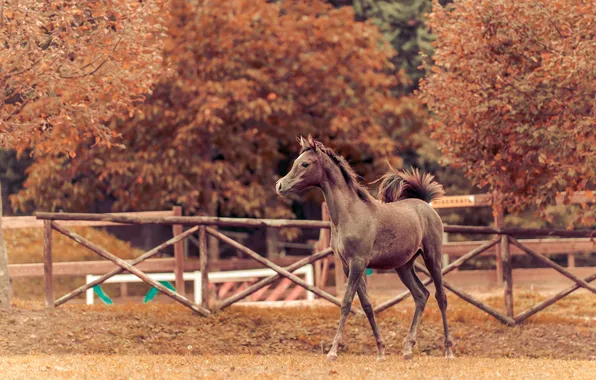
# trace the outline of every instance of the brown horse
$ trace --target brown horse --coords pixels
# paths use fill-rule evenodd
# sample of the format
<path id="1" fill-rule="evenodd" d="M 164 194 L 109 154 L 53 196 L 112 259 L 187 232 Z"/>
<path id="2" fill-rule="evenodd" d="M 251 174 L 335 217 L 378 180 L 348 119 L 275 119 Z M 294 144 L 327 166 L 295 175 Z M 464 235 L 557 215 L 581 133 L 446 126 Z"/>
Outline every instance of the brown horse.
<path id="1" fill-rule="evenodd" d="M 342 262 L 348 281 L 346 291 L 342 302 L 339 326 L 331 348 L 327 356 L 328 360 L 336 360 L 338 347 L 342 340 L 346 319 L 350 311 L 356 291 L 364 311 L 370 323 L 377 344 L 379 361 L 384 359 L 384 344 L 379 331 L 363 277 L 366 268 L 386 270 L 394 269 L 413 296 L 416 307 L 412 323 L 404 343 L 404 359 L 412 358 L 412 349 L 416 341 L 418 326 L 430 292 L 423 286 L 414 269 L 414 260 L 421 254 L 434 282 L 437 301 L 442 314 L 445 342 L 445 356 L 453 359 L 452 345 L 446 317 L 447 301 L 442 282 L 442 274 L 440 261 L 443 231 L 443 222 L 428 202 L 444 194 L 442 185 L 433 180 L 434 176 L 416 171 L 408 172 L 391 172 L 383 177 L 379 189 L 378 201 L 358 181 L 356 174 L 343 157 L 309 136 L 307 140 L 300 136 L 301 151 L 290 172 L 276 183 L 276 191 L 281 196 L 302 191 L 311 187 L 319 187 L 323 191 L 331 219 L 331 247 Z"/>

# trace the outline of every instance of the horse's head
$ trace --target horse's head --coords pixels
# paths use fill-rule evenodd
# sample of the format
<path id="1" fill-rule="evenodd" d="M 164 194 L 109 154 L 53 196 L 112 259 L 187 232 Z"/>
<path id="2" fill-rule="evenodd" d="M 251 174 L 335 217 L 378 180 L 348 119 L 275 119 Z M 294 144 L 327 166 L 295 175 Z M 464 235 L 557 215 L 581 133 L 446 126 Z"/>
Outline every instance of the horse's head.
<path id="1" fill-rule="evenodd" d="M 294 161 L 292 168 L 288 174 L 276 182 L 276 192 L 281 196 L 285 196 L 291 193 L 297 193 L 311 187 L 319 185 L 323 177 L 323 168 L 321 160 L 318 154 L 319 147 L 317 142 L 309 135 L 307 139 L 300 137 L 298 140 L 302 148 L 300 156 Z"/>

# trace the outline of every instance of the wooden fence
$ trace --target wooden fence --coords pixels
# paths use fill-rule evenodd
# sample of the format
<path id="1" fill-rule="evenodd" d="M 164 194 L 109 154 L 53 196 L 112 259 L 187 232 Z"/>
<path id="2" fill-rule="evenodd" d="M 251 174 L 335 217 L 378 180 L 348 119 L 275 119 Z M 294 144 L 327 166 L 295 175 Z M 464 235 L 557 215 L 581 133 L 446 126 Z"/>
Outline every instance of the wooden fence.
<path id="1" fill-rule="evenodd" d="M 218 309 L 223 309 L 270 285 L 277 280 L 283 277 L 338 306 L 342 305 L 339 299 L 321 289 L 308 284 L 292 272 L 305 265 L 314 263 L 333 254 L 331 249 L 327 247 L 312 255 L 284 267 L 260 255 L 212 227 L 259 227 L 282 228 L 289 227 L 329 229 L 329 221 L 225 218 L 214 217 L 154 216 L 141 217 L 128 215 L 108 214 L 38 213 L 37 218 L 43 220 L 44 228 L 44 257 L 46 306 L 55 307 L 80 294 L 92 287 L 121 272 L 128 271 L 165 294 L 203 316 L 210 315 L 209 294 L 207 236 L 212 236 L 278 273 L 263 279 L 214 306 Z M 588 284 L 596 278 L 596 273 L 582 279 L 517 240 L 519 236 L 542 236 L 576 238 L 596 238 L 596 230 L 529 229 L 517 228 L 499 228 L 464 226 L 445 226 L 445 232 L 452 233 L 494 235 L 495 237 L 461 256 L 442 270 L 445 275 L 493 247 L 500 246 L 504 283 L 504 314 L 470 295 L 444 281 L 445 287 L 461 298 L 508 325 L 515 325 L 581 287 L 596 294 L 596 288 Z M 191 227 L 185 231 L 180 227 L 173 238 L 129 262 L 120 259 L 104 249 L 66 228 L 64 221 L 86 221 L 128 224 L 157 224 L 187 226 Z M 184 296 L 178 283 L 176 287 L 179 291 L 173 292 L 150 278 L 136 266 L 167 247 L 178 244 L 196 232 L 199 232 L 200 260 L 200 269 L 202 276 L 202 305 L 197 305 Z M 52 266 L 51 233 L 53 229 L 74 240 L 117 265 L 117 267 L 96 280 L 77 289 L 54 301 L 52 282 Z M 511 262 L 511 250 L 512 246 L 542 262 L 573 281 L 574 285 L 521 313 L 514 315 L 513 304 L 513 284 Z M 380 312 L 400 302 L 410 295 L 406 292 L 378 306 L 375 311 Z M 185 263 L 176 261 L 176 268 L 183 268 Z M 424 266 L 416 265 L 417 270 L 426 273 Z M 433 280 L 428 279 L 423 282 L 427 285 Z"/>

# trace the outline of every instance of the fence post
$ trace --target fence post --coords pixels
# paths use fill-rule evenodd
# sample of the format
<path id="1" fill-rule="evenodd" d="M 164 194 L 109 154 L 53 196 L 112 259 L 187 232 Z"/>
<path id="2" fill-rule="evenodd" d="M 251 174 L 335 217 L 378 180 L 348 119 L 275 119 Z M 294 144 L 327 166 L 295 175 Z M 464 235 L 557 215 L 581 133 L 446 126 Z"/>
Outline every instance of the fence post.
<path id="1" fill-rule="evenodd" d="M 325 288 L 327 281 L 330 261 L 330 257 L 326 257 L 313 263 L 315 279 L 314 281 L 316 286 L 321 289 Z M 314 246 L 314 253 L 319 252 L 330 247 L 330 230 L 326 228 L 321 228 L 319 232 L 319 237 Z M 322 212 L 322 221 L 330 221 L 328 210 L 324 201 L 321 208 Z"/>
<path id="2" fill-rule="evenodd" d="M 567 267 L 570 268 L 575 268 L 575 252 L 569 252 L 567 256 Z"/>
<path id="3" fill-rule="evenodd" d="M 276 258 L 281 256 L 278 242 L 279 240 L 279 229 L 270 227 L 266 227 L 265 232 L 266 237 L 267 257 L 271 259 Z"/>
<path id="4" fill-rule="evenodd" d="M 54 308 L 53 274 L 52 273 L 52 233 L 51 220 L 44 220 L 43 244 L 44 256 L 44 266 L 45 288 L 45 298 L 46 308 Z"/>
<path id="5" fill-rule="evenodd" d="M 200 259 L 201 284 L 202 300 L 201 306 L 209 310 L 209 290 L 208 267 L 208 259 L 209 255 L 207 243 L 206 227 L 201 224 L 199 232 Z"/>
<path id="6" fill-rule="evenodd" d="M 513 318 L 514 316 L 512 286 L 513 288 L 512 271 L 511 258 L 509 246 L 509 239 L 507 235 L 501 235 L 501 244 L 503 271 L 503 278 L 505 285 L 504 297 L 505 303 L 505 309 L 507 316 Z"/>
<path id="7" fill-rule="evenodd" d="M 450 258 L 448 254 L 443 253 L 442 256 L 441 263 L 442 261 L 442 268 L 444 268 L 448 266 L 450 261 Z M 447 232 L 443 232 L 443 237 L 442 242 L 444 246 L 447 242 L 448 244 L 448 234 Z"/>
<path id="8" fill-rule="evenodd" d="M 174 244 L 175 268 L 175 286 L 176 290 L 179 294 L 183 295 L 185 294 L 184 279 L 184 243 L 180 241 Z M 173 225 L 173 234 L 175 238 L 177 236 L 183 232 L 183 225 Z M 174 216 L 182 216 L 182 208 L 179 206 L 173 206 L 173 212 Z"/>
<path id="9" fill-rule="evenodd" d="M 501 245 L 497 245 L 495 249 L 496 253 L 496 279 L 499 286 L 503 285 L 503 278 L 504 274 L 503 269 L 503 262 L 502 243 Z M 504 214 L 501 208 L 494 216 L 495 229 L 502 229 L 504 225 Z M 492 198 L 495 199 L 495 197 Z"/>

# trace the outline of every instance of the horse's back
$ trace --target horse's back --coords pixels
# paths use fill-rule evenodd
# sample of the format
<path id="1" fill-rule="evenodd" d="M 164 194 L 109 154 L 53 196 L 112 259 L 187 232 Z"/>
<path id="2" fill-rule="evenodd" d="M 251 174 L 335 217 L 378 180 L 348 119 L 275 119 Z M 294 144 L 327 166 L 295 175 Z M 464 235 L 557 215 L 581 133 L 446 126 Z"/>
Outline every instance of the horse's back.
<path id="1" fill-rule="evenodd" d="M 440 217 L 438 214 L 430 204 L 422 200 L 414 198 L 410 198 L 396 202 L 383 204 L 387 206 L 385 213 L 388 213 L 394 216 L 398 216 L 400 220 L 397 224 L 410 224 L 407 222 L 413 222 L 417 221 L 419 228 L 424 231 L 431 230 L 440 230 L 441 234 L 443 231 L 443 225 Z"/>

